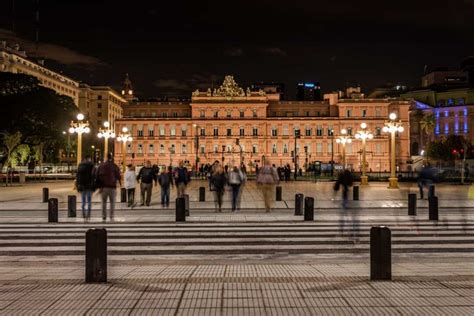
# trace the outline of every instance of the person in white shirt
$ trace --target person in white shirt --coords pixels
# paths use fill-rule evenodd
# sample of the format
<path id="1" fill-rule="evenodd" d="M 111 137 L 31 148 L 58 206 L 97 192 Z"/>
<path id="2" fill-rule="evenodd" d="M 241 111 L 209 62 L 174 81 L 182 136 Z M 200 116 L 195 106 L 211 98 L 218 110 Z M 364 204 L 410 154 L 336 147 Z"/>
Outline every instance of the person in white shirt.
<path id="1" fill-rule="evenodd" d="M 136 178 L 135 167 L 131 164 L 126 167 L 128 167 L 126 172 L 125 173 L 125 187 L 127 191 L 127 196 L 128 206 L 133 208 L 136 204 L 134 201 L 135 193 L 136 182 L 137 182 Z"/>

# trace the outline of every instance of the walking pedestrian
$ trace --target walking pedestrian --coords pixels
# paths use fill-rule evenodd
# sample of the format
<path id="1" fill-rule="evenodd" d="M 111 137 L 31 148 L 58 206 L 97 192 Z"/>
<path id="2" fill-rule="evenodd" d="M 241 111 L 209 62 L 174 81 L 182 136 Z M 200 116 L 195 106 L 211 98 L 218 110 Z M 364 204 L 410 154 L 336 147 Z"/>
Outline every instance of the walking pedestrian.
<path id="1" fill-rule="evenodd" d="M 241 186 L 245 179 L 244 176 L 243 172 L 236 166 L 235 165 L 229 173 L 229 185 L 231 186 L 232 194 L 232 212 L 235 212 L 236 210 L 240 210 L 240 206 L 239 199 Z"/>
<path id="2" fill-rule="evenodd" d="M 121 177 L 119 168 L 113 161 L 112 154 L 108 154 L 107 161 L 102 163 L 99 167 L 97 171 L 97 176 L 101 194 L 102 202 L 102 218 L 105 222 L 107 213 L 107 200 L 110 199 L 110 220 L 114 220 L 114 216 L 116 192 L 117 181 L 121 187 Z"/>
<path id="3" fill-rule="evenodd" d="M 136 181 L 137 183 L 135 168 L 133 165 L 130 164 L 126 167 L 128 167 L 127 171 L 125 173 L 125 187 L 127 191 L 127 195 L 128 207 L 129 207 L 133 208 L 136 204 L 134 200 L 135 196 Z"/>
<path id="4" fill-rule="evenodd" d="M 419 174 L 418 181 L 419 190 L 420 194 L 420 199 L 423 199 L 424 195 L 424 188 L 425 186 L 429 188 L 430 185 L 432 184 L 435 177 L 435 171 L 431 166 L 429 162 L 427 162 L 423 167 Z"/>
<path id="5" fill-rule="evenodd" d="M 161 201 L 162 207 L 166 207 L 167 208 L 169 207 L 170 195 L 170 187 L 174 185 L 173 180 L 172 172 L 172 168 L 173 167 L 169 166 L 167 171 L 165 166 L 162 170 L 158 178 L 158 182 L 161 188 Z"/>
<path id="6" fill-rule="evenodd" d="M 345 224 L 345 218 L 349 212 L 351 216 L 353 237 L 356 238 L 358 234 L 359 229 L 359 225 L 355 207 L 348 211 L 348 196 L 349 188 L 353 183 L 353 177 L 351 172 L 347 169 L 343 170 L 338 176 L 334 189 L 338 191 L 342 185 L 342 207 L 340 219 L 340 232 L 342 236 Z"/>
<path id="7" fill-rule="evenodd" d="M 137 181 L 141 182 L 140 183 L 141 195 L 141 205 L 139 206 L 144 206 L 146 203 L 146 206 L 150 206 L 152 191 L 153 186 L 153 182 L 155 182 L 155 187 L 157 184 L 157 178 L 155 170 L 152 166 L 150 161 L 147 160 L 144 167 L 141 168 L 137 177 Z"/>
<path id="8" fill-rule="evenodd" d="M 93 164 L 90 156 L 86 156 L 84 160 L 80 163 L 77 170 L 76 181 L 76 186 L 77 190 L 81 193 L 82 203 L 82 213 L 84 220 L 90 219 L 91 207 L 91 200 L 92 194 L 94 190 L 95 184 L 93 173 L 94 173 L 94 164 Z M 87 203 L 87 208 L 85 207 Z"/>
<path id="9" fill-rule="evenodd" d="M 275 169 L 271 165 L 269 159 L 265 159 L 263 167 L 259 171 L 257 178 L 257 184 L 261 185 L 263 195 L 264 199 L 265 209 L 267 213 L 271 211 L 272 206 L 273 194 L 275 185 L 278 184 L 279 180 L 278 175 Z"/>
<path id="10" fill-rule="evenodd" d="M 215 196 L 215 200 L 216 212 L 222 212 L 222 208 L 223 196 L 227 180 L 226 177 L 224 170 L 220 164 L 215 166 L 214 172 L 211 176 L 210 183 L 211 181 L 211 186 L 213 187 Z"/>
<path id="11" fill-rule="evenodd" d="M 179 166 L 175 171 L 175 182 L 177 189 L 177 195 L 178 197 L 182 197 L 184 196 L 186 187 L 189 182 L 189 177 L 187 169 L 184 165 L 183 161 L 180 161 Z"/>

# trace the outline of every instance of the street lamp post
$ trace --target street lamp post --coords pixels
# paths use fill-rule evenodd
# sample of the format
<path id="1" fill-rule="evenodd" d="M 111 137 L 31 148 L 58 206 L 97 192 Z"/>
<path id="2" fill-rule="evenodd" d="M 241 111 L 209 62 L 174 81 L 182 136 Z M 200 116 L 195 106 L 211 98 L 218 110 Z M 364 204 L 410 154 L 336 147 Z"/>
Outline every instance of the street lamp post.
<path id="1" fill-rule="evenodd" d="M 361 130 L 356 133 L 355 138 L 357 139 L 361 139 L 362 141 L 362 170 L 361 181 L 361 185 L 367 185 L 368 183 L 368 178 L 366 175 L 366 140 L 370 140 L 373 139 L 373 134 L 369 131 L 367 129 L 367 124 L 364 122 L 360 124 Z"/>
<path id="2" fill-rule="evenodd" d="M 78 138 L 77 139 L 77 165 L 79 165 L 82 159 L 82 134 L 84 133 L 88 133 L 90 132 L 89 123 L 88 121 L 83 121 L 85 117 L 81 112 L 77 116 L 77 122 L 71 121 L 69 131 L 70 134 L 76 133 Z"/>
<path id="3" fill-rule="evenodd" d="M 108 139 L 111 138 L 115 138 L 116 135 L 115 134 L 112 128 L 110 128 L 110 123 L 107 121 L 106 120 L 103 124 L 104 128 L 100 128 L 99 131 L 98 135 L 97 133 L 98 138 L 103 138 L 104 140 L 104 156 L 103 160 L 106 160 L 108 155 Z"/>
<path id="4" fill-rule="evenodd" d="M 329 130 L 331 131 L 331 177 L 335 176 L 334 175 L 334 129 Z"/>
<path id="5" fill-rule="evenodd" d="M 394 112 L 389 115 L 389 120 L 385 121 L 385 125 L 383 128 L 383 132 L 387 133 L 387 132 L 391 133 L 391 175 L 389 179 L 389 189 L 395 189 L 399 188 L 398 182 L 398 178 L 396 176 L 396 145 L 395 141 L 396 133 L 400 131 L 400 133 L 404 131 L 401 120 L 397 120 L 397 116 Z"/>
<path id="6" fill-rule="evenodd" d="M 194 133 L 195 131 L 195 162 L 196 174 L 197 174 L 199 169 L 198 168 L 199 159 L 198 155 L 199 147 L 199 139 L 198 130 L 198 126 L 197 124 L 193 124 L 194 129 L 195 127 Z"/>
<path id="7" fill-rule="evenodd" d="M 343 169 L 347 168 L 346 167 L 346 152 L 345 148 L 346 144 L 347 142 L 347 144 L 352 142 L 351 136 L 349 135 L 347 135 L 347 130 L 345 129 L 341 129 L 341 135 L 336 139 L 336 143 L 341 144 L 342 146 L 342 159 Z"/>
<path id="8" fill-rule="evenodd" d="M 133 141 L 133 139 L 131 136 L 127 127 L 123 127 L 122 130 L 122 132 L 118 135 L 117 140 L 117 141 L 122 143 L 122 170 L 124 176 L 126 169 L 126 145 L 128 141 L 129 143 Z"/>

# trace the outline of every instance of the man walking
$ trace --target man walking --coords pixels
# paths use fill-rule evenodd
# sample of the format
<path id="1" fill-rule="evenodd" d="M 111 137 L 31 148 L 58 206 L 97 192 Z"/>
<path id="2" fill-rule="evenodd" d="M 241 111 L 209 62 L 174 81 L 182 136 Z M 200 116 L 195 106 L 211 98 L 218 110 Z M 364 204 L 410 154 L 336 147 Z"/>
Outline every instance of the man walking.
<path id="1" fill-rule="evenodd" d="M 82 201 L 82 213 L 84 220 L 90 219 L 91 205 L 91 199 L 95 184 L 93 176 L 94 166 L 90 156 L 86 156 L 84 160 L 80 163 L 77 170 L 76 181 L 76 186 L 77 190 L 81 193 Z M 86 202 L 87 204 L 87 210 L 86 207 Z"/>
<path id="2" fill-rule="evenodd" d="M 100 165 L 97 171 L 97 176 L 101 194 L 102 202 L 102 217 L 105 222 L 106 219 L 107 211 L 107 199 L 111 200 L 110 201 L 110 220 L 114 220 L 114 216 L 116 193 L 116 185 L 118 181 L 121 187 L 121 179 L 119 167 L 114 163 L 112 158 L 112 154 L 108 154 L 107 161 Z"/>
<path id="3" fill-rule="evenodd" d="M 188 184 L 189 180 L 187 169 L 184 165 L 183 161 L 180 161 L 179 166 L 176 170 L 175 173 L 175 182 L 177 189 L 177 196 L 182 198 L 185 193 L 186 185 Z"/>
<path id="4" fill-rule="evenodd" d="M 146 202 L 146 206 L 150 206 L 151 197 L 152 193 L 153 182 L 155 182 L 155 187 L 157 183 L 157 178 L 155 170 L 152 166 L 150 161 L 147 160 L 144 167 L 141 168 L 136 180 L 140 182 L 141 196 L 141 206 L 144 206 Z"/>
<path id="5" fill-rule="evenodd" d="M 161 190 L 161 201 L 162 207 L 169 207 L 170 193 L 170 188 L 173 184 L 172 168 L 170 165 L 167 172 L 166 167 L 163 167 L 162 171 L 159 176 L 158 179 L 158 183 L 160 184 Z"/>
<path id="6" fill-rule="evenodd" d="M 278 184 L 279 180 L 278 175 L 276 171 L 272 166 L 268 158 L 264 160 L 264 165 L 259 172 L 257 176 L 257 182 L 261 187 L 263 194 L 266 213 L 270 213 L 272 207 L 273 195 L 275 184 Z"/>

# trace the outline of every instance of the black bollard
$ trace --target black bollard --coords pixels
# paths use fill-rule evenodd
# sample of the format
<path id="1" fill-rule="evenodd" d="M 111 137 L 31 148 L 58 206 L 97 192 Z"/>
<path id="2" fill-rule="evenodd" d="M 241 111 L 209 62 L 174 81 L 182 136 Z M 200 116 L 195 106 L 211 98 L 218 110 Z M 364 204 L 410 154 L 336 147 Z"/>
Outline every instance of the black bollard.
<path id="1" fill-rule="evenodd" d="M 416 216 L 417 214 L 417 196 L 415 193 L 412 193 L 408 194 L 408 215 L 412 216 Z"/>
<path id="2" fill-rule="evenodd" d="M 432 196 L 428 198 L 429 206 L 429 220 L 438 221 L 438 197 L 434 196 Z"/>
<path id="3" fill-rule="evenodd" d="M 304 204 L 303 206 L 304 200 L 304 195 L 299 193 L 297 194 L 295 194 L 295 214 L 296 216 L 303 215 L 303 210 Z"/>
<path id="4" fill-rule="evenodd" d="M 107 282 L 107 232 L 105 228 L 98 229 L 95 228 L 87 230 L 86 235 L 86 283 L 103 283 Z"/>
<path id="5" fill-rule="evenodd" d="M 77 199 L 76 195 L 68 195 L 68 217 L 76 217 L 76 209 Z"/>
<path id="6" fill-rule="evenodd" d="M 276 201 L 282 201 L 282 187 L 280 186 L 276 186 Z"/>
<path id="7" fill-rule="evenodd" d="M 391 280 L 392 276 L 391 261 L 391 232 L 389 228 L 384 226 L 377 226 L 371 228 L 370 233 L 370 280 Z"/>
<path id="8" fill-rule="evenodd" d="M 185 212 L 186 216 L 189 216 L 190 212 L 189 203 L 189 195 L 187 194 L 183 194 L 183 198 L 185 199 Z"/>
<path id="9" fill-rule="evenodd" d="M 185 222 L 186 220 L 185 200 L 185 199 L 186 198 L 182 197 L 176 199 L 176 222 Z"/>
<path id="10" fill-rule="evenodd" d="M 56 198 L 50 198 L 48 201 L 48 222 L 58 223 L 58 199 Z"/>
<path id="11" fill-rule="evenodd" d="M 205 200 L 205 187 L 199 187 L 199 200 L 200 202 L 204 202 Z"/>
<path id="12" fill-rule="evenodd" d="M 43 203 L 47 203 L 49 199 L 49 188 L 43 188 Z"/>
<path id="13" fill-rule="evenodd" d="M 127 193 L 126 188 L 121 188 L 121 201 L 122 203 L 127 202 Z"/>
<path id="14" fill-rule="evenodd" d="M 314 198 L 312 197 L 306 197 L 304 200 L 304 220 L 307 221 L 314 221 Z"/>
<path id="15" fill-rule="evenodd" d="M 353 189 L 353 200 L 359 200 L 359 186 L 354 186 Z"/>
<path id="16" fill-rule="evenodd" d="M 435 188 L 434 184 L 430 184 L 432 185 L 429 185 L 428 190 L 428 198 L 431 197 L 435 196 Z"/>

